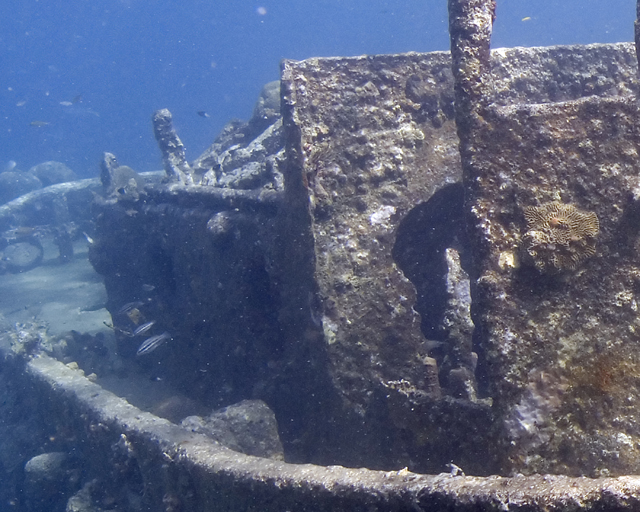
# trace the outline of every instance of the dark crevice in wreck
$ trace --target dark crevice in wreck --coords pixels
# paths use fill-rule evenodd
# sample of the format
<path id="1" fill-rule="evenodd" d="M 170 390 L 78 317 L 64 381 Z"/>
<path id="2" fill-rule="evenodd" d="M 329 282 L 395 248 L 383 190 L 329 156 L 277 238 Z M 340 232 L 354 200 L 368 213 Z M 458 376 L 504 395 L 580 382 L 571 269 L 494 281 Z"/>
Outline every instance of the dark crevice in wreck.
<path id="1" fill-rule="evenodd" d="M 474 327 L 470 316 L 471 302 L 468 273 L 471 264 L 466 227 L 463 220 L 463 207 L 464 197 L 462 185 L 455 183 L 446 185 L 433 194 L 431 198 L 412 209 L 400 223 L 393 251 L 393 256 L 397 264 L 414 285 L 417 293 L 415 308 L 420 314 L 422 332 L 426 338 L 421 347 L 421 354 L 428 356 L 425 361 L 437 370 L 439 385 L 443 395 L 464 400 L 476 401 L 478 397 L 475 373 L 478 359 L 473 342 Z"/>
<path id="2" fill-rule="evenodd" d="M 447 272 L 447 265 L 445 257 L 445 249 L 453 247 L 461 254 L 463 268 L 469 268 L 466 233 L 463 218 L 463 189 L 460 182 L 442 187 L 428 200 L 418 205 L 407 214 L 399 226 L 392 254 L 399 267 L 415 286 L 417 293 L 417 302 L 415 308 L 421 315 L 421 326 L 424 336 L 429 340 L 443 341 L 447 335 L 443 327 L 443 320 L 447 304 L 446 280 Z"/>

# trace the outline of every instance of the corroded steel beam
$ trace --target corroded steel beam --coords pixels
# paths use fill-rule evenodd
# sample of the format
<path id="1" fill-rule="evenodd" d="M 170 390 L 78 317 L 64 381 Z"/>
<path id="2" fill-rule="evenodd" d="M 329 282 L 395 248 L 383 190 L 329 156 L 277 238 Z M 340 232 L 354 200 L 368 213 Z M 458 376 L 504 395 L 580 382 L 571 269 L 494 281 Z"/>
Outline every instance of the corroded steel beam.
<path id="1" fill-rule="evenodd" d="M 30 397 L 28 403 L 40 405 L 30 413 L 40 414 L 49 425 L 56 425 L 59 432 L 74 432 L 72 442 L 77 454 L 83 457 L 86 474 L 102 477 L 101 491 L 123 500 L 120 505 L 127 506 L 126 500 L 133 498 L 150 510 L 163 510 L 169 501 L 177 508 L 196 512 L 209 510 L 312 511 L 440 510 L 459 511 L 527 510 L 532 512 L 551 510 L 637 510 L 640 505 L 640 477 L 590 479 L 550 476 L 516 477 L 512 478 L 453 476 L 447 472 L 437 475 L 420 475 L 405 470 L 384 472 L 333 466 L 324 467 L 308 464 L 292 464 L 240 454 L 223 447 L 200 434 L 196 434 L 135 407 L 86 378 L 82 372 L 43 355 L 25 362 L 12 356 L 7 346 L 1 346 L 0 365 Z M 135 498 L 136 489 L 144 489 L 144 494 Z"/>
<path id="2" fill-rule="evenodd" d="M 639 63 L 640 68 L 640 0 L 637 0 L 637 7 L 636 12 L 637 17 L 634 23 L 635 44 L 636 48 L 636 56 Z"/>
<path id="3" fill-rule="evenodd" d="M 495 18 L 495 0 L 449 0 L 449 26 L 451 45 L 452 68 L 455 81 L 456 113 L 456 121 L 458 125 L 458 130 L 467 130 L 473 127 L 478 121 L 479 111 L 490 99 L 488 79 L 490 75 L 490 42 L 493 22 Z"/>

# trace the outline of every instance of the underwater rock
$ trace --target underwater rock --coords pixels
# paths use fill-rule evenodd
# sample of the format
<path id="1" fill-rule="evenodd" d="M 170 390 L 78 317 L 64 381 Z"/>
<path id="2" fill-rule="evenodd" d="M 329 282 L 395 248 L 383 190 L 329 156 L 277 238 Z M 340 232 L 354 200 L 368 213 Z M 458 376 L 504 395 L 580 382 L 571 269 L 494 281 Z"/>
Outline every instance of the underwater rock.
<path id="1" fill-rule="evenodd" d="M 280 97 L 281 93 L 280 88 L 280 80 L 267 83 L 263 87 L 257 102 L 254 108 L 252 116 L 248 123 L 249 127 L 249 138 L 252 133 L 256 135 L 264 132 L 270 126 L 277 121 L 281 117 L 280 106 Z"/>
<path id="2" fill-rule="evenodd" d="M 54 161 L 49 161 L 34 166 L 29 169 L 29 172 L 38 178 L 44 187 L 59 183 L 74 181 L 77 179 L 76 173 L 63 163 Z"/>
<path id="3" fill-rule="evenodd" d="M 260 400 L 246 400 L 213 412 L 208 417 L 191 416 L 181 421 L 181 426 L 194 432 L 204 434 L 232 450 L 251 455 L 278 460 L 284 460 L 284 451 L 278 435 L 278 428 L 275 416 L 267 404 Z"/>
<path id="4" fill-rule="evenodd" d="M 67 503 L 65 512 L 103 512 L 95 503 L 92 497 L 92 493 L 95 492 L 96 482 L 87 482 L 80 490 L 70 497 Z"/>
<path id="5" fill-rule="evenodd" d="M 178 423 L 182 420 L 197 413 L 202 408 L 194 400 L 182 395 L 175 395 L 161 401 L 161 402 L 154 406 L 151 412 L 160 417 L 165 418 L 174 423 Z"/>
<path id="6" fill-rule="evenodd" d="M 219 212 L 212 216 L 207 223 L 207 231 L 219 242 L 224 242 L 235 237 L 240 237 L 243 229 L 250 229 L 252 219 L 246 214 L 236 210 Z"/>
<path id="7" fill-rule="evenodd" d="M 38 455 L 29 460 L 25 466 L 25 473 L 28 482 L 40 482 L 44 480 L 51 481 L 61 481 L 66 475 L 64 468 L 69 458 L 67 454 L 62 452 L 51 452 Z"/>
<path id="8" fill-rule="evenodd" d="M 42 188 L 42 182 L 34 175 L 28 172 L 23 172 L 9 171 L 0 173 L 0 204 L 6 203 L 31 191 Z"/>
<path id="9" fill-rule="evenodd" d="M 105 152 L 103 158 L 101 165 L 101 174 L 100 178 L 108 199 L 112 199 L 133 202 L 137 201 L 144 186 L 144 180 L 139 174 L 129 167 L 118 165 L 117 159 L 113 154 Z"/>
<path id="10" fill-rule="evenodd" d="M 2 250 L 0 262 L 0 266 L 13 273 L 24 272 L 36 267 L 41 264 L 44 254 L 44 250 L 42 246 L 36 239 L 33 238 L 27 241 L 21 241 L 10 244 Z"/>
<path id="11" fill-rule="evenodd" d="M 26 505 L 29 512 L 47 512 L 53 510 L 58 510 L 59 504 L 65 503 L 71 493 L 78 488 L 79 472 L 74 469 L 71 459 L 65 452 L 48 452 L 31 458 L 24 467 L 24 492 Z"/>

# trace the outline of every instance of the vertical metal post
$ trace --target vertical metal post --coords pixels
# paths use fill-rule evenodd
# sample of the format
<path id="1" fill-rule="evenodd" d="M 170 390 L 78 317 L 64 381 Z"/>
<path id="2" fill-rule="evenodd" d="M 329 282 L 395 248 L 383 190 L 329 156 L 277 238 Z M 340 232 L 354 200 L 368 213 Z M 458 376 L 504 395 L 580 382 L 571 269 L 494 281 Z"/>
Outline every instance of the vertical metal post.
<path id="1" fill-rule="evenodd" d="M 636 19 L 634 23 L 635 42 L 636 52 L 637 62 L 638 60 L 639 73 L 640 75 L 640 0 L 637 0 L 636 10 L 637 12 Z"/>
<path id="2" fill-rule="evenodd" d="M 448 4 L 449 12 L 449 27 L 451 44 L 452 68 L 455 82 L 456 119 L 463 146 L 468 130 L 473 128 L 478 118 L 478 113 L 490 101 L 488 84 L 490 75 L 490 43 L 493 21 L 495 17 L 495 0 L 449 0 Z"/>

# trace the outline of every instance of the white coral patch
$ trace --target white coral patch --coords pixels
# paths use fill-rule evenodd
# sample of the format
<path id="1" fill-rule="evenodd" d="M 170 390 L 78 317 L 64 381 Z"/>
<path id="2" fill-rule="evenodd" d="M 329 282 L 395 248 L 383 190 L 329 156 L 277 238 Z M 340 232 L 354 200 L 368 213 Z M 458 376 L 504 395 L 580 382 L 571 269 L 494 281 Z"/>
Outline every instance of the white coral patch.
<path id="1" fill-rule="evenodd" d="M 322 323 L 326 342 L 330 345 L 335 343 L 339 326 L 332 320 L 328 316 L 323 316 L 323 320 Z"/>
<path id="2" fill-rule="evenodd" d="M 396 213 L 396 208 L 392 206 L 386 205 L 380 208 L 375 212 L 370 215 L 369 219 L 372 226 L 386 224 L 388 223 L 392 215 Z"/>
<path id="3" fill-rule="evenodd" d="M 500 253 L 499 258 L 498 264 L 502 270 L 509 269 L 513 269 L 518 267 L 517 259 L 516 258 L 516 254 L 512 251 L 504 251 Z"/>

